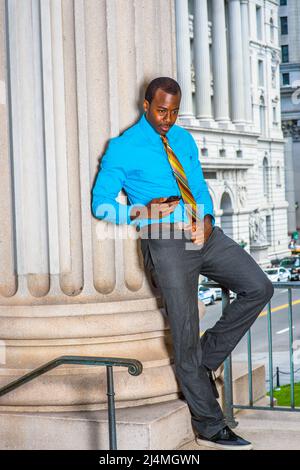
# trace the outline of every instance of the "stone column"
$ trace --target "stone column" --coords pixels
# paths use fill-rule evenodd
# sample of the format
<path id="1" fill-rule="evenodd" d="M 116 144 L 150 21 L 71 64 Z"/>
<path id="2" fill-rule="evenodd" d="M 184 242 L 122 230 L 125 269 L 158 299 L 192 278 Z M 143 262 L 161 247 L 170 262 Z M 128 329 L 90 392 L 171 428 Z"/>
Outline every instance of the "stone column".
<path id="1" fill-rule="evenodd" d="M 228 82 L 227 48 L 226 32 L 225 25 L 225 9 L 224 0 L 212 0 L 212 49 L 214 96 L 214 119 L 222 123 L 226 123 L 230 122 L 229 113 Z"/>
<path id="2" fill-rule="evenodd" d="M 285 189 L 286 199 L 289 204 L 287 211 L 288 217 L 288 233 L 291 234 L 296 230 L 297 226 L 296 221 L 295 198 L 294 168 L 293 159 L 293 134 L 295 130 L 296 124 L 292 121 L 283 121 L 282 126 L 283 133 L 285 140 L 284 150 L 285 162 Z"/>
<path id="3" fill-rule="evenodd" d="M 17 289 L 17 277 L 15 271 L 15 250 L 13 236 L 15 231 L 14 224 L 12 186 L 12 168 L 10 159 L 11 145 L 9 137 L 9 118 L 8 109 L 9 105 L 8 98 L 8 85 L 6 79 L 7 66 L 6 61 L 5 8 L 5 2 L 1 0 L 0 5 L 0 153 L 1 157 L 0 190 L 0 283 L 0 296 L 10 297 L 14 295 Z"/>
<path id="4" fill-rule="evenodd" d="M 245 120 L 244 89 L 243 51 L 244 52 L 242 44 L 241 14 L 240 7 L 240 0 L 229 0 L 228 4 L 229 10 L 229 51 L 230 73 L 230 91 L 231 105 L 232 121 L 236 124 L 244 124 Z"/>
<path id="5" fill-rule="evenodd" d="M 210 120 L 212 119 L 211 106 L 211 86 L 210 67 L 209 48 L 208 25 L 207 0 L 195 0 L 194 5 L 194 56 L 195 66 L 196 88 L 196 110 L 197 112 L 196 117 L 203 121 Z"/>
<path id="6" fill-rule="evenodd" d="M 176 74 L 174 55 L 174 9 L 172 0 L 164 0 L 161 13 L 159 2 L 148 0 L 142 9 L 140 1 L 130 0 L 63 0 L 0 0 L 0 144 L 1 156 L 0 215 L 0 345 L 6 349 L 6 359 L 0 370 L 0 387 L 38 366 L 61 355 L 115 356 L 135 358 L 142 361 L 144 368 L 142 376 L 132 378 L 125 369 L 115 370 L 116 406 L 123 407 L 162 402 L 178 397 L 178 385 L 172 368 L 170 332 L 161 308 L 159 293 L 153 289 L 145 275 L 138 241 L 132 238 L 122 239 L 123 229 L 92 218 L 90 203 L 91 192 L 101 156 L 110 137 L 134 123 L 141 112 L 136 104 L 146 82 L 155 77 L 159 68 L 172 77 Z M 0 411 L 48 411 L 104 409 L 107 401 L 105 369 L 72 366 L 58 369 L 8 395 L 1 397 Z M 162 14 L 169 19 L 157 26 L 156 19 Z M 164 52 L 160 40 L 156 40 L 157 34 L 164 40 Z M 113 236 L 102 239 L 104 231 Z"/>
<path id="7" fill-rule="evenodd" d="M 193 117 L 192 102 L 191 68 L 190 36 L 189 27 L 188 0 L 175 0 L 176 12 L 176 42 L 177 64 L 177 78 L 182 90 L 182 95 L 180 109 L 180 117 Z"/>
<path id="8" fill-rule="evenodd" d="M 249 0 L 241 0 L 241 13 L 242 35 L 242 42 L 243 64 L 243 72 L 244 94 L 245 118 L 247 123 L 252 123 L 251 96 L 251 78 L 250 63 L 249 40 Z"/>

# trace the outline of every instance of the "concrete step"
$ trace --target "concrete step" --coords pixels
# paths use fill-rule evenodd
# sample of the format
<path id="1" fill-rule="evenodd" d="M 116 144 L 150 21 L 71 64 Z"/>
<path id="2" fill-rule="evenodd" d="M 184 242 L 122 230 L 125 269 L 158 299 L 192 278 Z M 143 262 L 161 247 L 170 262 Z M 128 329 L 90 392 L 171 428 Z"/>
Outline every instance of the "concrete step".
<path id="1" fill-rule="evenodd" d="M 107 411 L 97 411 L 29 412 L 20 413 L 5 411 L 0 412 L 0 449 L 6 449 L 87 449 L 108 449 L 108 434 Z M 185 401 L 177 399 L 163 403 L 116 409 L 118 450 L 145 449 L 172 450 L 185 443 L 190 443 L 193 437 L 190 414 Z M 233 364 L 234 390 L 234 396 L 242 398 L 238 403 L 243 403 L 246 399 L 248 387 L 247 368 L 245 364 Z M 256 365 L 253 370 L 254 395 L 257 400 L 265 390 L 264 366 Z M 219 400 L 222 406 L 223 396 L 222 382 L 218 378 L 221 395 Z"/>
<path id="2" fill-rule="evenodd" d="M 235 415 L 238 425 L 233 431 L 252 443 L 254 450 L 300 450 L 300 412 L 259 410 L 241 410 Z M 193 438 L 191 441 L 185 440 L 178 448 L 178 450 L 212 450 L 207 447 L 199 446 Z M 256 403 L 256 405 L 267 406 L 267 398 Z"/>
<path id="3" fill-rule="evenodd" d="M 233 391 L 233 402 L 242 405 L 246 405 L 249 403 L 248 380 L 248 364 L 244 362 L 233 362 L 232 367 Z M 263 398 L 266 394 L 265 372 L 265 368 L 263 364 L 253 364 L 252 367 L 253 400 L 255 402 Z M 217 378 L 216 383 L 220 396 L 219 402 L 223 410 L 225 401 L 223 380 L 224 374 L 222 372 L 221 377 Z"/>
<path id="4" fill-rule="evenodd" d="M 18 413 L 4 412 L 0 413 L 0 449 L 5 450 L 11 449 L 16 450 L 102 450 L 109 449 L 108 426 L 107 411 L 77 411 L 79 412 L 25 413 Z M 188 407 L 184 401 L 179 399 L 157 404 L 120 409 L 116 409 L 117 446 L 118 450 L 153 449 L 175 449 L 185 438 L 192 439 L 192 432 Z"/>

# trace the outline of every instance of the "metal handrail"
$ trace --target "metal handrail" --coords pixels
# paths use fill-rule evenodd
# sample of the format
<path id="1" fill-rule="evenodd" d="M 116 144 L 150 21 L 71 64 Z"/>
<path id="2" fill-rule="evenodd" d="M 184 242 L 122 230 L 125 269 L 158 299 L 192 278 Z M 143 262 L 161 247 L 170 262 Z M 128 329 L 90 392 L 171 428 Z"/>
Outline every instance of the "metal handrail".
<path id="1" fill-rule="evenodd" d="M 233 409 L 247 409 L 273 411 L 291 411 L 300 412 L 300 408 L 295 408 L 294 385 L 294 369 L 292 348 L 293 336 L 292 300 L 292 289 L 300 289 L 300 282 L 289 281 L 285 282 L 272 282 L 274 288 L 288 288 L 288 310 L 289 332 L 290 365 L 291 387 L 291 407 L 274 407 L 273 386 L 273 362 L 272 339 L 271 304 L 270 300 L 267 305 L 268 329 L 268 342 L 269 364 L 270 388 L 270 406 L 254 406 L 253 401 L 252 370 L 251 343 L 251 327 L 247 333 L 248 347 L 248 379 L 249 405 L 241 405 L 233 403 L 232 363 L 232 354 L 229 355 L 224 362 L 224 414 L 228 424 L 232 427 L 236 427 L 238 423 L 234 418 Z M 230 303 L 229 290 L 215 281 L 210 280 L 201 283 L 207 287 L 217 287 L 222 289 L 222 313 L 229 301 Z"/>
<path id="2" fill-rule="evenodd" d="M 70 364 L 106 366 L 107 376 L 108 415 L 109 431 L 109 438 L 110 450 L 116 450 L 117 448 L 116 430 L 114 393 L 113 376 L 112 366 L 118 366 L 127 367 L 130 374 L 136 376 L 140 375 L 142 373 L 143 367 L 141 362 L 135 359 L 124 358 L 106 357 L 80 356 L 61 356 L 39 367 L 6 385 L 0 389 L 0 397 L 10 392 L 31 381 L 49 371 L 63 364 Z"/>

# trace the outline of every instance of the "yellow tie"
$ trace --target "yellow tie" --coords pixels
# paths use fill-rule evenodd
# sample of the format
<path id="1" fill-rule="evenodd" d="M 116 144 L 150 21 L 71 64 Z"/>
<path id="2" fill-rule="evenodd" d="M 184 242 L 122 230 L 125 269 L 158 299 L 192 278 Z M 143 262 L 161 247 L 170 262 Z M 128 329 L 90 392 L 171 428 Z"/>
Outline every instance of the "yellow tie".
<path id="1" fill-rule="evenodd" d="M 197 213 L 197 204 L 189 187 L 187 178 L 184 170 L 180 162 L 173 151 L 169 144 L 168 140 L 166 136 L 161 135 L 161 138 L 168 157 L 169 162 L 173 171 L 173 173 L 177 181 L 180 191 L 183 200 L 186 205 L 186 209 L 191 219 L 193 227 L 196 223 L 196 222 L 201 220 Z"/>

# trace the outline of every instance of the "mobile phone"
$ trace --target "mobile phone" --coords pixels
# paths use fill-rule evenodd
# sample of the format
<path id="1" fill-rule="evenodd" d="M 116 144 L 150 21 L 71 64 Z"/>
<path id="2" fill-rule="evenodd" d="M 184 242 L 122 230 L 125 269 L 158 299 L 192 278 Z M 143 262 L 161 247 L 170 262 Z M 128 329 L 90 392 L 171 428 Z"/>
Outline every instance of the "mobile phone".
<path id="1" fill-rule="evenodd" d="M 165 201 L 162 203 L 167 203 L 175 201 L 179 201 L 181 198 L 181 196 L 175 195 L 177 196 L 172 196 L 168 197 L 166 201 Z"/>

